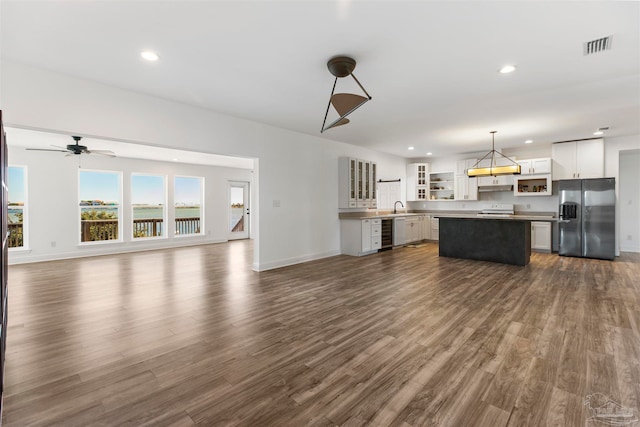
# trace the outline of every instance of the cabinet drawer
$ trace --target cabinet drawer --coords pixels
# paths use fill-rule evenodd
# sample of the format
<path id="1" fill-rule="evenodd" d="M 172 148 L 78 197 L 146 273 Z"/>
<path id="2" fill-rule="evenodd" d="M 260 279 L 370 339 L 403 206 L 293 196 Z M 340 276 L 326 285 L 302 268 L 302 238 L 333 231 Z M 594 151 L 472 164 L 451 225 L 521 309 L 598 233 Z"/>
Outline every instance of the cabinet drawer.
<path id="1" fill-rule="evenodd" d="M 381 228 L 382 228 L 381 224 L 372 224 L 371 228 L 371 232 L 372 236 L 380 236 L 381 234 Z"/>
<path id="2" fill-rule="evenodd" d="M 373 237 L 372 238 L 371 244 L 372 248 L 370 249 L 374 250 L 377 249 L 381 249 L 381 236 L 375 236 Z"/>

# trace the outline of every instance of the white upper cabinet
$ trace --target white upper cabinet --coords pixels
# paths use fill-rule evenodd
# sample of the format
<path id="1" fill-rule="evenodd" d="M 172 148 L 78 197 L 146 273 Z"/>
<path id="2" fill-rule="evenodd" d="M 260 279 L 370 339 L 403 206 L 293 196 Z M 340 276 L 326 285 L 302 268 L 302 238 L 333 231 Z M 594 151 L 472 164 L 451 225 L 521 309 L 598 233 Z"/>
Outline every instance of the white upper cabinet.
<path id="1" fill-rule="evenodd" d="M 407 201 L 416 201 L 427 200 L 428 196 L 428 182 L 429 164 L 424 163 L 407 164 L 407 178 L 406 182 L 407 190 Z"/>
<path id="2" fill-rule="evenodd" d="M 464 174 L 455 174 L 455 187 L 454 196 L 455 200 L 478 200 L 478 182 L 476 177 L 468 177 L 465 172 Z"/>
<path id="3" fill-rule="evenodd" d="M 553 174 L 553 180 L 595 178 L 600 178 L 604 177 L 604 144 L 602 139 L 593 139 L 595 140 L 576 141 L 552 144 Z"/>
<path id="4" fill-rule="evenodd" d="M 509 186 L 513 185 L 514 179 L 514 175 L 501 175 L 497 176 L 485 176 L 477 178 L 478 182 L 477 181 L 478 186 L 488 187 L 491 186 Z"/>
<path id="5" fill-rule="evenodd" d="M 369 161 L 353 158 L 341 157 L 339 160 L 339 208 L 375 208 L 377 205 L 376 182 L 377 176 L 377 164 Z"/>
<path id="6" fill-rule="evenodd" d="M 521 175 L 544 174 L 550 174 L 552 169 L 552 163 L 551 158 L 542 158 L 538 159 L 534 159 L 522 160 L 516 161 L 521 167 Z"/>
<path id="7" fill-rule="evenodd" d="M 478 159 L 466 159 L 464 160 L 458 160 L 457 163 L 456 174 L 458 175 L 467 174 L 467 169 L 471 168 L 476 164 L 477 160 Z"/>

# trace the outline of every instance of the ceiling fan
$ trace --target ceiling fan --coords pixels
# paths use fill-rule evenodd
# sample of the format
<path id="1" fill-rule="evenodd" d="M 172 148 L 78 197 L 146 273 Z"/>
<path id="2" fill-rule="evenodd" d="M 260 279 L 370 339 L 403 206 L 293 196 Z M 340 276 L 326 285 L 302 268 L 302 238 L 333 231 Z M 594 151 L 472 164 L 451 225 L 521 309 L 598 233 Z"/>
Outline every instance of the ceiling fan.
<path id="1" fill-rule="evenodd" d="M 95 154 L 107 156 L 111 157 L 115 157 L 115 153 L 109 150 L 89 150 L 87 146 L 81 145 L 79 143 L 83 137 L 80 136 L 72 136 L 72 137 L 76 144 L 70 144 L 65 147 L 51 145 L 57 149 L 53 149 L 28 148 L 25 150 L 40 151 L 46 151 L 63 152 L 67 153 L 67 156 L 75 155 L 88 154 Z"/>

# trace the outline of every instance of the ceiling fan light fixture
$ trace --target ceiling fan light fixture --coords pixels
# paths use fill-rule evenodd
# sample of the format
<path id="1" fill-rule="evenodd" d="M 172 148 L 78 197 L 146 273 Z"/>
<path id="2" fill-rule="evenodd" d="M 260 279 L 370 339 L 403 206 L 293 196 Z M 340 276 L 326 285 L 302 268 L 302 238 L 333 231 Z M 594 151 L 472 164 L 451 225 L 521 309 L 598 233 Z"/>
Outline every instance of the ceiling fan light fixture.
<path id="1" fill-rule="evenodd" d="M 328 129 L 347 124 L 350 122 L 346 117 L 365 103 L 372 99 L 371 97 L 357 79 L 353 73 L 357 62 L 352 58 L 344 56 L 338 56 L 330 59 L 327 63 L 327 67 L 331 74 L 335 76 L 334 82 L 321 130 L 321 134 Z M 342 78 L 351 76 L 363 92 L 365 96 L 348 93 L 335 93 L 336 86 L 338 78 Z M 328 114 L 331 106 L 333 106 L 339 117 L 328 125 L 326 125 Z"/>
<path id="2" fill-rule="evenodd" d="M 519 175 L 521 172 L 521 166 L 513 160 L 499 152 L 495 150 L 495 134 L 498 131 L 491 131 L 492 137 L 492 150 L 475 163 L 471 168 L 467 169 L 467 176 L 470 177 L 496 176 L 501 175 Z M 504 165 L 496 165 L 496 154 L 509 161 L 512 164 Z M 489 166 L 480 166 L 480 163 L 486 159 L 490 159 L 490 163 Z"/>

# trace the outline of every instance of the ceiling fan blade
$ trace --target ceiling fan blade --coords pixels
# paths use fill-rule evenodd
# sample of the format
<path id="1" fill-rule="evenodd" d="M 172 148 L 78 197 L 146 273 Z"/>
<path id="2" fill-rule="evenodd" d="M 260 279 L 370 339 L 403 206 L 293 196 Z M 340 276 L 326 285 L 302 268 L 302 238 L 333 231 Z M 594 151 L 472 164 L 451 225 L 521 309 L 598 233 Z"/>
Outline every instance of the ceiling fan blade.
<path id="1" fill-rule="evenodd" d="M 331 103 L 334 107 L 340 116 L 344 116 L 357 108 L 369 100 L 369 99 L 355 94 L 345 93 L 336 93 L 331 98 Z"/>
<path id="2" fill-rule="evenodd" d="M 68 150 L 56 149 L 49 149 L 31 148 L 25 148 L 25 150 L 34 151 L 41 151 L 60 152 L 68 152 Z"/>
<path id="3" fill-rule="evenodd" d="M 107 156 L 111 157 L 115 157 L 116 156 L 115 153 L 109 150 L 86 150 L 85 153 L 90 154 L 95 154 Z"/>

